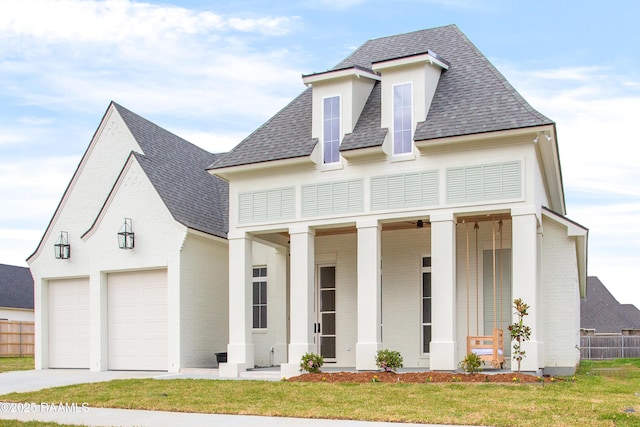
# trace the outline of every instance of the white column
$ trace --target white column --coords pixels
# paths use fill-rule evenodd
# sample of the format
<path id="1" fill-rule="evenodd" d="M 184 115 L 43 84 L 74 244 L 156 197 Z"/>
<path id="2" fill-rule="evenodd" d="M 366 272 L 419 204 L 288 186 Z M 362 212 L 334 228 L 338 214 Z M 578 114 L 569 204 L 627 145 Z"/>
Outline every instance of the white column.
<path id="1" fill-rule="evenodd" d="M 108 342 L 107 309 L 107 274 L 97 271 L 90 274 L 90 296 L 89 300 L 90 330 L 90 371 L 103 371 L 108 370 L 108 350 L 107 346 Z"/>
<path id="2" fill-rule="evenodd" d="M 275 250 L 274 268 L 268 272 L 270 284 L 269 285 L 273 292 L 271 295 L 274 300 L 278 301 L 277 304 L 278 309 L 273 314 L 275 332 L 274 337 L 273 358 L 272 360 L 275 365 L 280 365 L 288 361 L 287 355 L 288 351 L 287 338 L 287 266 L 288 248 L 281 247 Z"/>
<path id="3" fill-rule="evenodd" d="M 524 343 L 522 347 L 526 354 L 521 363 L 521 370 L 534 372 L 543 367 L 543 326 L 541 296 L 541 261 L 539 243 L 540 237 L 538 233 L 538 220 L 534 212 L 520 215 L 512 214 L 513 233 L 512 231 L 513 275 L 512 295 L 514 299 L 520 298 L 529 305 L 528 316 L 524 316 L 524 324 L 531 327 L 532 331 L 529 342 Z M 512 369 L 516 369 L 516 362 L 512 360 Z M 517 317 L 513 314 L 512 322 L 516 323 Z"/>
<path id="4" fill-rule="evenodd" d="M 357 222 L 357 332 L 356 355 L 356 370 L 374 370 L 378 369 L 375 363 L 376 354 L 381 346 L 381 255 L 381 232 L 379 223 L 375 220 Z"/>
<path id="5" fill-rule="evenodd" d="M 251 278 L 252 266 L 252 239 L 245 232 L 229 233 L 228 239 L 229 243 L 229 338 L 227 362 L 220 365 L 220 376 L 229 378 L 238 377 L 241 372 L 254 367 L 254 353 L 251 330 L 252 326 L 252 282 Z"/>
<path id="6" fill-rule="evenodd" d="M 430 346 L 430 369 L 435 370 L 454 371 L 457 367 L 456 318 L 456 249 L 455 238 L 456 228 L 453 214 L 431 215 L 432 301 L 432 340 Z"/>
<path id="7" fill-rule="evenodd" d="M 315 284 L 314 280 L 315 258 L 315 232 L 306 226 L 290 228 L 290 338 L 288 364 L 281 364 L 281 375 L 288 378 L 300 374 L 299 367 L 300 360 L 305 353 L 316 352 L 313 328 L 315 320 L 314 307 L 314 298 Z"/>

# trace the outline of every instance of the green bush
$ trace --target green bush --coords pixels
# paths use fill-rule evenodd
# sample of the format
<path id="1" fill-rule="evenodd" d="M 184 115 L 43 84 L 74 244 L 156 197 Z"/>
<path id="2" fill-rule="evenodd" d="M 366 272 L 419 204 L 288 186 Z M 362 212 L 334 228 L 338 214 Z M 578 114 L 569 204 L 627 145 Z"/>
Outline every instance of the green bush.
<path id="1" fill-rule="evenodd" d="M 459 367 L 468 373 L 476 373 L 482 370 L 481 366 L 483 362 L 479 356 L 474 353 L 470 352 L 465 357 L 459 364 Z"/>
<path id="2" fill-rule="evenodd" d="M 312 353 L 306 353 L 302 358 L 300 364 L 300 372 L 305 371 L 311 373 L 317 373 L 321 372 L 320 368 L 321 368 L 324 362 L 323 357 L 319 355 Z"/>
<path id="3" fill-rule="evenodd" d="M 376 365 L 381 369 L 388 372 L 396 372 L 396 370 L 403 367 L 403 358 L 399 352 L 385 349 L 377 351 L 376 361 Z"/>

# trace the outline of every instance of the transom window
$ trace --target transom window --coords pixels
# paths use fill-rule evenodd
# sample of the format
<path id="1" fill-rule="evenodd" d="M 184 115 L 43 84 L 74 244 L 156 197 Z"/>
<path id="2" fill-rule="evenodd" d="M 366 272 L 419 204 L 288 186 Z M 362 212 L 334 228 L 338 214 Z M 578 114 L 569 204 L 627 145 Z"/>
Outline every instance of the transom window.
<path id="1" fill-rule="evenodd" d="M 267 328 L 267 267 L 254 267 L 252 276 L 253 286 L 253 302 L 252 306 L 253 310 L 253 329 L 262 329 Z"/>
<path id="2" fill-rule="evenodd" d="M 422 313 L 421 331 L 422 339 L 422 353 L 430 353 L 430 345 L 432 334 L 432 295 L 431 266 L 431 257 L 422 257 L 422 293 L 421 297 L 422 307 L 421 311 Z"/>
<path id="3" fill-rule="evenodd" d="M 323 115 L 323 134 L 324 156 L 324 163 L 326 164 L 339 162 L 340 160 L 339 148 L 340 144 L 340 96 L 333 96 L 335 97 L 324 98 Z"/>
<path id="4" fill-rule="evenodd" d="M 393 87 L 393 140 L 394 154 L 412 153 L 412 86 L 410 82 L 405 84 L 397 85 Z"/>

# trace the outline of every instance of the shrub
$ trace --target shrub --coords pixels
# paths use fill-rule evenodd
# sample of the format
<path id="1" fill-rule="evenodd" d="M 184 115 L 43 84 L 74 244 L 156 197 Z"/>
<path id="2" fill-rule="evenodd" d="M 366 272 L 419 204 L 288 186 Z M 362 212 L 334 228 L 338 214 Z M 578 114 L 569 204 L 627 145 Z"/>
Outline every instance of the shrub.
<path id="1" fill-rule="evenodd" d="M 377 351 L 376 361 L 376 365 L 381 369 L 388 372 L 396 372 L 396 370 L 403 367 L 403 360 L 401 355 L 399 352 L 385 349 Z"/>
<path id="2" fill-rule="evenodd" d="M 321 368 L 324 362 L 323 357 L 319 355 L 312 353 L 307 353 L 301 358 L 300 367 L 300 372 L 305 371 L 311 373 L 317 373 L 321 372 L 320 368 Z"/>
<path id="3" fill-rule="evenodd" d="M 479 356 L 471 352 L 466 355 L 464 359 L 460 362 L 459 367 L 468 373 L 476 373 L 482 370 L 481 366 L 483 362 Z"/>

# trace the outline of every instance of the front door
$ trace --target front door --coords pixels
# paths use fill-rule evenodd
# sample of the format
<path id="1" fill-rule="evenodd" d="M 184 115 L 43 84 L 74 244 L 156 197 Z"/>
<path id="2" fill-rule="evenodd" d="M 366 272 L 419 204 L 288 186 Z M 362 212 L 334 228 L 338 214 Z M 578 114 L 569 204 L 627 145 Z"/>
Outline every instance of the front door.
<path id="1" fill-rule="evenodd" d="M 336 362 L 336 283 L 335 279 L 336 275 L 336 269 L 335 265 L 319 265 L 317 272 L 317 281 L 316 286 L 317 290 L 316 305 L 315 309 L 316 315 L 316 323 L 314 327 L 315 333 L 315 341 L 317 348 L 317 352 L 323 357 L 325 362 Z"/>

